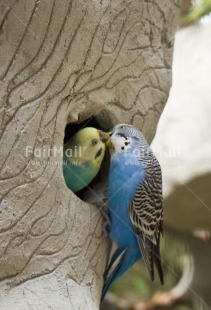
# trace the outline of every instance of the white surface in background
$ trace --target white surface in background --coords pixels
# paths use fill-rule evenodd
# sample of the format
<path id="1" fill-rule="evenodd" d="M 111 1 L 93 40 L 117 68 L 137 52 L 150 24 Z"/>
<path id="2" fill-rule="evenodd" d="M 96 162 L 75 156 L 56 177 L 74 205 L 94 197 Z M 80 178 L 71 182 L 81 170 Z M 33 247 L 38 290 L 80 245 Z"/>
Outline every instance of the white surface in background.
<path id="1" fill-rule="evenodd" d="M 196 176 L 207 173 L 211 171 L 211 23 L 199 25 L 193 26 L 178 31 L 176 35 L 173 65 L 173 83 L 168 102 L 162 115 L 159 123 L 157 133 L 152 144 L 152 148 L 159 160 L 163 171 L 164 195 L 168 195 L 176 184 L 184 183 Z"/>

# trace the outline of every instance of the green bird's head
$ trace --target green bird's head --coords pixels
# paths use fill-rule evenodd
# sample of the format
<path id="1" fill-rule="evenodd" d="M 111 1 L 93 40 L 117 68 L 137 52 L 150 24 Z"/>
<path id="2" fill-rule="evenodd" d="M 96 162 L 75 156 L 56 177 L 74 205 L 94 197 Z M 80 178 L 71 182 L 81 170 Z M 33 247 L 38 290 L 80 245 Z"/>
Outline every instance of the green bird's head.
<path id="1" fill-rule="evenodd" d="M 110 138 L 109 135 L 95 128 L 91 127 L 85 127 L 77 132 L 65 145 L 64 149 L 66 155 L 70 161 L 76 164 L 78 163 L 83 164 L 89 162 L 94 168 L 99 168 L 103 160 L 105 153 L 106 147 L 105 142 Z"/>

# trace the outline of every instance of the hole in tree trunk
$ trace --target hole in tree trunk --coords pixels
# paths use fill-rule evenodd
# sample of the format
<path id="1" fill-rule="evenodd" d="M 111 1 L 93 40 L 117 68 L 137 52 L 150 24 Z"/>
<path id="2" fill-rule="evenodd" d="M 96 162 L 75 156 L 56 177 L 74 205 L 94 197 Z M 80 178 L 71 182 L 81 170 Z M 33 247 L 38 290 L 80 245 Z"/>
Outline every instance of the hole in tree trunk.
<path id="1" fill-rule="evenodd" d="M 109 152 L 110 151 L 106 150 L 104 158 L 99 171 L 92 181 L 89 184 L 79 191 L 75 192 L 75 196 L 76 195 L 81 199 L 88 202 L 92 203 L 93 202 L 99 202 L 103 197 L 104 199 L 105 188 L 107 184 L 109 167 L 110 157 Z M 64 144 L 65 144 L 80 130 L 86 127 L 94 127 L 94 128 L 103 130 L 102 127 L 103 127 L 105 131 L 105 126 L 101 126 L 97 120 L 96 121 L 95 117 L 91 117 L 91 118 L 85 120 L 81 123 L 68 123 L 66 126 L 65 131 Z M 110 129 L 108 127 L 107 131 Z"/>

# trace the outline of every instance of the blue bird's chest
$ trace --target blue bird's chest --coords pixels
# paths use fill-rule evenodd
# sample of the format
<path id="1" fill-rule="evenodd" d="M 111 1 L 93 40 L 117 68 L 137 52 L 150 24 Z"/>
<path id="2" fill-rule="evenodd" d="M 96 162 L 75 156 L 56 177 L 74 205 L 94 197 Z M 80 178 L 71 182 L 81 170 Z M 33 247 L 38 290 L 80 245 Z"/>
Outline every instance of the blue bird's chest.
<path id="1" fill-rule="evenodd" d="M 128 245 L 134 237 L 133 227 L 129 217 L 129 204 L 136 192 L 138 185 L 143 181 L 144 177 L 144 171 L 140 163 L 135 156 L 126 156 L 128 157 L 117 155 L 116 157 L 114 154 L 111 164 L 109 176 L 109 186 L 108 191 L 110 214 L 112 224 L 110 238 L 120 247 L 124 247 Z"/>

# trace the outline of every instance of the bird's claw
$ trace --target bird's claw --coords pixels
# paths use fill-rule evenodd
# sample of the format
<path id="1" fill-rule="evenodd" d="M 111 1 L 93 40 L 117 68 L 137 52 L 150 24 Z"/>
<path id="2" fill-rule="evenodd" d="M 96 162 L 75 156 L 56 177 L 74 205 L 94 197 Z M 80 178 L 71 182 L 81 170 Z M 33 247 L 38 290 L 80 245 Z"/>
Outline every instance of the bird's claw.
<path id="1" fill-rule="evenodd" d="M 111 222 L 109 214 L 109 210 L 106 204 L 106 203 L 103 202 L 101 203 L 96 204 L 96 205 L 101 213 L 101 216 L 102 214 L 104 220 L 103 227 L 103 233 L 105 238 L 107 238 L 109 236 L 111 229 Z"/>
<path id="2" fill-rule="evenodd" d="M 109 215 L 107 213 L 107 218 L 104 217 L 105 220 L 103 224 L 103 233 L 105 238 L 107 238 L 109 236 L 111 229 L 111 223 Z"/>

